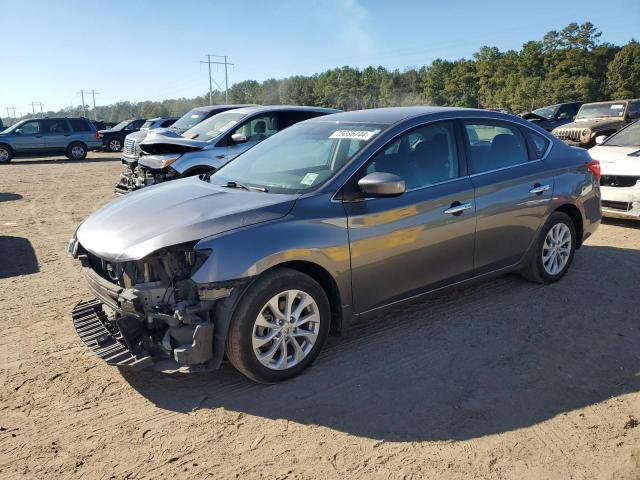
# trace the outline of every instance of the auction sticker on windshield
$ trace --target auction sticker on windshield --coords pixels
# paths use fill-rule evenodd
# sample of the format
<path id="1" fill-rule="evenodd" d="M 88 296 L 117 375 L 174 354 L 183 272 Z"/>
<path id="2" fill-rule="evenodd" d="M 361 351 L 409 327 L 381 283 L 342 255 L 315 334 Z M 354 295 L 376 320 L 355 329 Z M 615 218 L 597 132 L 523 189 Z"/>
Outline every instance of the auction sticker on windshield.
<path id="1" fill-rule="evenodd" d="M 309 186 L 312 185 L 318 176 L 318 174 L 316 173 L 307 173 L 300 182 L 300 184 Z"/>
<path id="2" fill-rule="evenodd" d="M 329 139 L 352 139 L 366 141 L 370 140 L 372 137 L 378 133 L 378 131 L 352 130 L 337 130 L 330 135 Z"/>

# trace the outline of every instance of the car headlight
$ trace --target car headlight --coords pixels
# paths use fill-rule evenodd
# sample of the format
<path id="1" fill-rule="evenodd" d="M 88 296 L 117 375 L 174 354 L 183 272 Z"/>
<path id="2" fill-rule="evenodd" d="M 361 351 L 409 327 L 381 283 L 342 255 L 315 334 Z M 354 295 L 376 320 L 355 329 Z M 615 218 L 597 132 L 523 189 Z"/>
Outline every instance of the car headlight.
<path id="1" fill-rule="evenodd" d="M 582 137 L 587 138 L 589 138 L 590 133 L 591 133 L 590 129 L 583 129 L 581 133 Z"/>
<path id="2" fill-rule="evenodd" d="M 168 158 L 163 159 L 161 164 L 161 168 L 165 168 L 174 163 L 180 156 L 181 155 L 173 155 Z"/>
<path id="3" fill-rule="evenodd" d="M 77 232 L 80 227 L 80 225 L 79 225 L 74 232 L 71 237 L 68 244 L 68 253 L 72 258 L 76 258 L 77 254 L 78 246 L 79 244 L 77 236 Z"/>

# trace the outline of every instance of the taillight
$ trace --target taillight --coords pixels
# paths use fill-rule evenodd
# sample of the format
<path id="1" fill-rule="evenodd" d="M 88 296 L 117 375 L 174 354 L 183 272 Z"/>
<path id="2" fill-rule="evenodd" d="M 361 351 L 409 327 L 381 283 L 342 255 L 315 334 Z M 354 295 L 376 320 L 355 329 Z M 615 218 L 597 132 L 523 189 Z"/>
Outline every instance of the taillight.
<path id="1" fill-rule="evenodd" d="M 101 140 L 103 137 L 103 136 L 100 132 L 96 131 L 96 138 L 97 140 Z"/>
<path id="2" fill-rule="evenodd" d="M 587 167 L 593 174 L 597 182 L 598 181 L 599 183 L 601 176 L 601 171 L 600 162 L 597 160 L 592 160 L 587 163 Z"/>

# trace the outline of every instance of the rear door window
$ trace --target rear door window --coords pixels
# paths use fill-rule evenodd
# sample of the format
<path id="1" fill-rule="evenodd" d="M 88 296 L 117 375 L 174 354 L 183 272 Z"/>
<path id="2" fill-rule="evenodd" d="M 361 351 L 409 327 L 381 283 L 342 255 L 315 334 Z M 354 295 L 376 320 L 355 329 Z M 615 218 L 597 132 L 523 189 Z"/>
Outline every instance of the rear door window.
<path id="1" fill-rule="evenodd" d="M 69 127 L 66 119 L 49 119 L 41 121 L 41 127 L 42 133 L 56 134 L 65 133 L 69 133 Z"/>
<path id="2" fill-rule="evenodd" d="M 164 120 L 166 121 L 162 122 L 161 127 L 164 128 L 168 127 L 174 124 L 176 120 L 174 119 L 170 119 L 168 120 Z"/>
<path id="3" fill-rule="evenodd" d="M 468 121 L 465 126 L 470 157 L 471 173 L 479 173 L 525 163 L 529 160 L 525 137 L 516 126 L 500 122 Z"/>
<path id="4" fill-rule="evenodd" d="M 71 123 L 71 128 L 76 132 L 89 132 L 92 130 L 91 127 L 87 121 L 82 119 L 72 118 L 74 119 L 69 119 L 70 125 Z"/>

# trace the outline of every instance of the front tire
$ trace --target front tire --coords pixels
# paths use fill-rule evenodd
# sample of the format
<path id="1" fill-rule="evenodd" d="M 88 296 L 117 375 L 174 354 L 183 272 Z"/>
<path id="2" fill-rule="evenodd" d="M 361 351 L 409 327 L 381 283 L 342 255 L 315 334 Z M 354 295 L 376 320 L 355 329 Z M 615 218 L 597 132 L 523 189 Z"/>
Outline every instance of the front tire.
<path id="1" fill-rule="evenodd" d="M 573 259 L 577 242 L 575 225 L 570 217 L 562 212 L 554 212 L 549 218 L 541 232 L 537 242 L 529 264 L 522 272 L 523 276 L 529 280 L 538 283 L 552 283 L 561 279 L 569 269 Z"/>
<path id="2" fill-rule="evenodd" d="M 323 288 L 310 277 L 295 270 L 284 268 L 277 268 L 266 273 L 255 281 L 242 296 L 232 316 L 226 346 L 226 353 L 231 363 L 242 373 L 254 381 L 261 383 L 274 383 L 288 379 L 300 373 L 312 363 L 319 353 L 328 334 L 331 316 L 329 302 Z"/>
<path id="3" fill-rule="evenodd" d="M 13 152 L 12 151 L 8 146 L 4 145 L 0 145 L 0 164 L 3 163 L 8 163 L 12 160 L 13 156 Z"/>
<path id="4" fill-rule="evenodd" d="M 84 160 L 86 157 L 88 152 L 87 147 L 83 144 L 79 142 L 75 142 L 70 144 L 67 148 L 66 153 L 66 157 L 72 160 Z"/>
<path id="5" fill-rule="evenodd" d="M 122 141 L 118 138 L 112 138 L 107 141 L 107 149 L 108 151 L 116 153 L 121 151 L 122 149 Z"/>

